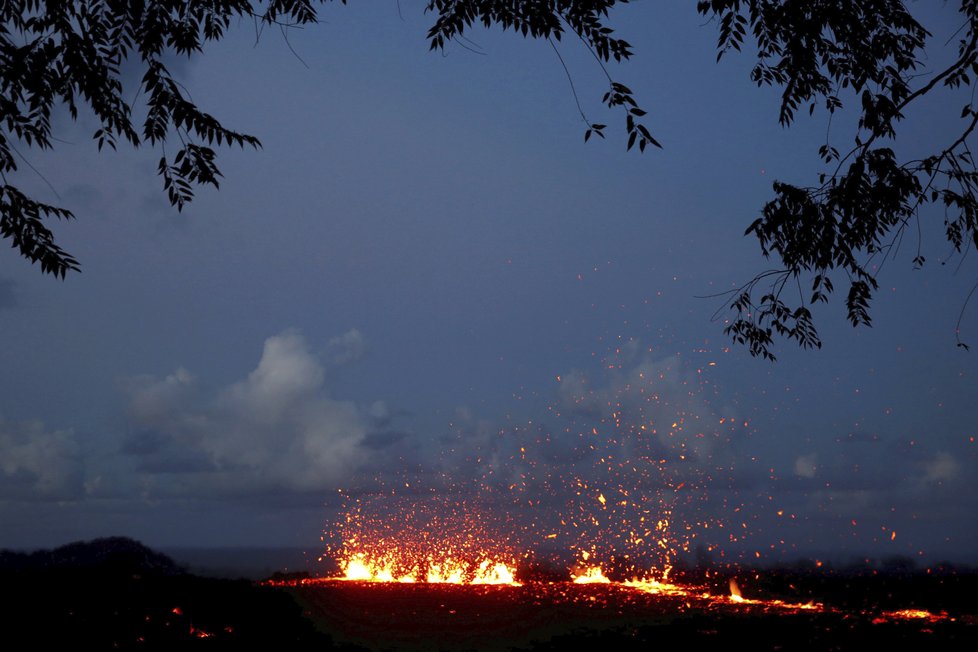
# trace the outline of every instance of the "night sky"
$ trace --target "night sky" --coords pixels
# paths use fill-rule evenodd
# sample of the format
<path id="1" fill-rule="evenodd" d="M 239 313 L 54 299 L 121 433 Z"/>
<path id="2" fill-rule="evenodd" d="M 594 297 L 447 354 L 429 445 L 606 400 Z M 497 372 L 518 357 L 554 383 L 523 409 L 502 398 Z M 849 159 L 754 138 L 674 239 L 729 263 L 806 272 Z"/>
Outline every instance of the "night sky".
<path id="1" fill-rule="evenodd" d="M 691 2 L 638 2 L 615 10 L 610 21 L 635 48 L 633 61 L 609 68 L 649 112 L 645 122 L 664 149 L 625 152 L 624 117 L 603 107 L 604 75 L 581 43 L 567 37 L 558 45 L 588 119 L 608 124 L 608 138 L 583 143 L 584 126 L 560 61 L 548 43 L 481 29 L 441 53 L 429 52 L 422 3 L 363 2 L 322 8 L 320 25 L 284 34 L 245 22 L 199 57 L 171 62 L 196 103 L 228 127 L 260 137 L 262 150 L 220 150 L 221 189 L 202 189 L 181 215 L 169 206 L 156 173 L 159 150 L 96 152 L 93 117 L 55 116 L 56 149 L 24 152 L 39 175 L 24 164 L 14 183 L 40 200 L 71 208 L 79 219 L 55 227 L 60 244 L 80 260 L 83 272 L 55 281 L 4 247 L 0 269 L 0 547 L 34 548 L 118 533 L 158 546 L 284 545 L 314 548 L 345 500 L 414 478 L 459 487 L 475 477 L 513 475 L 536 454 L 554 474 L 593 472 L 574 451 L 594 429 L 608 451 L 613 410 L 634 426 L 645 419 L 689 445 L 688 469 L 705 497 L 694 509 L 738 529 L 737 540 L 719 539 L 722 549 L 765 559 L 841 554 L 977 561 L 978 541 L 978 382 L 978 299 L 965 306 L 960 332 L 971 353 L 955 347 L 955 324 L 978 274 L 975 257 L 949 257 L 940 212 L 924 212 L 922 244 L 928 263 L 913 271 L 916 235 L 887 261 L 872 308 L 873 327 L 853 329 L 845 319 L 843 278 L 831 303 L 814 311 L 823 349 L 809 352 L 781 342 L 776 363 L 755 359 L 724 336 L 720 299 L 702 297 L 734 288 L 771 266 L 744 231 L 770 196 L 773 180 L 815 184 L 828 121 L 821 109 L 786 129 L 777 124 L 779 92 L 750 82 L 751 53 L 716 59 L 716 25 L 706 24 Z M 896 151 L 911 156 L 957 137 L 962 99 L 946 92 L 903 122 Z M 926 3 L 919 18 L 934 35 L 928 71 L 954 51 L 955 7 Z M 829 131 L 839 150 L 851 139 L 853 114 L 841 113 Z M 134 93 L 140 71 L 129 70 L 129 87 Z"/>

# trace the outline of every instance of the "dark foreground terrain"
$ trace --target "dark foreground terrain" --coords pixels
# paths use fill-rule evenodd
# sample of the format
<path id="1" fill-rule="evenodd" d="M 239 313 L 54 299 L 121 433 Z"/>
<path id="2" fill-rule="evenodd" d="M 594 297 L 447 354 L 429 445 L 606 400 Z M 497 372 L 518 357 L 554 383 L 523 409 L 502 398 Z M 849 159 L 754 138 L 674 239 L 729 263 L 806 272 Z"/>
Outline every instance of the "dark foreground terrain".
<path id="1" fill-rule="evenodd" d="M 901 649 L 920 645 L 936 650 L 978 650 L 978 573 L 945 568 L 924 571 L 903 569 L 838 571 L 784 570 L 738 573 L 737 579 L 750 603 L 734 603 L 725 597 L 731 573 L 687 571 L 681 580 L 698 588 L 684 595 L 655 594 L 615 585 L 574 585 L 567 582 L 525 582 L 523 586 L 398 585 L 345 582 L 283 582 L 276 586 L 245 581 L 198 577 L 185 572 L 171 560 L 129 539 L 113 538 L 29 554 L 0 552 L 2 650 L 65 649 L 262 649 L 295 650 L 364 649 L 561 649 L 575 643 L 606 649 L 653 649 L 668 645 L 748 646 L 754 650 L 853 650 L 895 644 Z M 819 608 L 795 609 L 772 602 L 775 598 L 795 605 L 818 602 Z M 911 609 L 927 611 L 931 616 L 902 611 Z"/>
<path id="2" fill-rule="evenodd" d="M 978 618 L 975 600 L 976 576 L 937 579 L 925 576 L 900 580 L 869 575 L 840 578 L 794 577 L 780 599 L 760 581 L 752 586 L 757 599 L 739 603 L 731 600 L 712 576 L 686 595 L 651 593 L 615 584 L 528 583 L 522 586 L 469 586 L 343 582 L 307 582 L 292 589 L 319 626 L 341 640 L 378 649 L 415 649 L 540 650 L 561 649 L 583 641 L 592 649 L 636 650 L 669 649 L 700 649 L 704 646 L 748 646 L 753 650 L 862 650 L 895 643 L 898 649 L 927 645 L 940 650 L 978 650 Z M 820 586 L 832 600 L 816 604 L 790 601 Z M 921 590 L 921 596 L 898 599 L 893 590 Z M 936 611 L 922 612 L 928 603 Z M 776 577 L 775 585 L 788 577 Z"/>
<path id="3" fill-rule="evenodd" d="M 244 580 L 213 579 L 187 574 L 169 558 L 127 538 L 107 538 L 29 554 L 0 552 L 0 633 L 0 650 L 7 652 L 44 649 L 65 650 L 154 649 L 181 650 L 266 649 L 324 650 L 332 648 L 332 639 L 316 630 L 290 595 L 283 591 Z"/>

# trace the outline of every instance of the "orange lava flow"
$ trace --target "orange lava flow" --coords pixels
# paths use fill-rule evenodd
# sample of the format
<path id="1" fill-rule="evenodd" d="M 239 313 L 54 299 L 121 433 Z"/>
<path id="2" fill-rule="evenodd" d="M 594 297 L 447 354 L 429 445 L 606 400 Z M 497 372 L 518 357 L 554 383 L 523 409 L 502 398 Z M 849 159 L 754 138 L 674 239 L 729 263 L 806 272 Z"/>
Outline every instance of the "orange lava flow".
<path id="1" fill-rule="evenodd" d="M 922 621 L 930 623 L 937 623 L 942 621 L 951 619 L 946 612 L 937 613 L 916 609 L 901 609 L 903 610 L 889 611 L 884 612 L 874 619 L 874 624 L 880 624 L 889 621 Z"/>
<path id="2" fill-rule="evenodd" d="M 360 552 L 340 563 L 342 575 L 328 578 L 266 582 L 278 586 L 308 586 L 333 582 L 402 583 L 470 586 L 481 585 L 496 585 L 505 590 L 555 591 L 564 599 L 595 602 L 596 598 L 592 590 L 612 591 L 606 595 L 650 594 L 680 600 L 684 608 L 719 609 L 733 608 L 764 612 L 795 613 L 808 612 L 839 613 L 838 608 L 816 602 L 794 603 L 779 599 L 744 598 L 736 579 L 729 580 L 729 594 L 715 594 L 701 587 L 666 582 L 667 572 L 659 579 L 648 577 L 621 581 L 608 578 L 599 564 L 583 567 L 568 575 L 568 581 L 548 582 L 531 581 L 527 586 L 516 580 L 515 565 L 485 559 L 478 564 L 456 560 L 426 561 L 412 565 L 406 572 L 403 564 L 397 566 L 392 562 L 372 562 Z M 956 620 L 944 612 L 937 613 L 916 609 L 877 612 L 861 612 L 875 624 L 897 621 L 917 621 L 931 623 Z M 578 585 L 583 593 L 569 592 L 565 587 Z M 593 590 L 580 585 L 594 585 Z M 197 636 L 207 636 L 202 630 Z"/>
<path id="3" fill-rule="evenodd" d="M 329 578 L 323 581 L 353 581 L 377 583 L 422 583 L 435 584 L 523 586 L 515 578 L 516 572 L 513 566 L 486 559 L 477 564 L 447 557 L 439 559 L 430 558 L 422 562 L 408 565 L 391 561 L 400 557 L 392 553 L 383 558 L 374 559 L 363 553 L 357 553 L 340 562 L 341 576 Z M 570 574 L 571 583 L 579 585 L 607 585 L 631 591 L 688 598 L 700 603 L 719 604 L 734 604 L 787 611 L 826 610 L 823 605 L 816 603 L 796 604 L 778 600 L 760 600 L 744 598 L 735 580 L 729 581 L 730 595 L 714 595 L 692 586 L 684 586 L 667 582 L 668 569 L 660 580 L 650 577 L 619 581 L 608 578 L 600 565 L 582 566 Z M 889 619 L 934 616 L 926 611 L 920 616 L 905 611 L 886 614 Z"/>

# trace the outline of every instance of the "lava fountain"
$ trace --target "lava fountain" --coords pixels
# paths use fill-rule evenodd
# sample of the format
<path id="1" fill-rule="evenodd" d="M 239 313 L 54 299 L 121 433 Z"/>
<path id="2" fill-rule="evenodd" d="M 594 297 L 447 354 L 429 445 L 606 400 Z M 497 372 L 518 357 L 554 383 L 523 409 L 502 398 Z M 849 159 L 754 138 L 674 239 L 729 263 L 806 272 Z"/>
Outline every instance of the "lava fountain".
<path id="1" fill-rule="evenodd" d="M 731 564 L 695 578 L 673 579 L 672 569 L 695 549 L 722 555 L 724 543 L 741 544 L 750 534 L 744 504 L 735 499 L 733 453 L 748 435 L 748 423 L 734 414 L 716 414 L 694 381 L 666 377 L 674 371 L 662 363 L 643 363 L 629 369 L 611 364 L 614 379 L 605 390 L 592 390 L 581 376 L 558 377 L 560 400 L 549 409 L 550 425 L 527 421 L 478 438 L 460 430 L 438 463 L 411 476 L 378 478 L 373 488 L 341 492 L 346 503 L 341 518 L 325 530 L 326 555 L 338 563 L 340 576 L 293 583 L 311 605 L 343 630 L 347 640 L 410 648 L 424 626 L 434 647 L 479 647 L 506 634 L 514 644 L 525 644 L 546 629 L 555 612 L 566 623 L 600 627 L 672 622 L 676 615 L 690 613 L 810 615 L 846 619 L 854 615 L 814 600 L 793 600 L 775 596 L 744 595 Z M 940 622 L 948 616 L 924 610 L 860 611 L 856 615 L 867 623 L 905 621 Z M 720 500 L 712 500 L 707 488 L 720 485 Z"/>

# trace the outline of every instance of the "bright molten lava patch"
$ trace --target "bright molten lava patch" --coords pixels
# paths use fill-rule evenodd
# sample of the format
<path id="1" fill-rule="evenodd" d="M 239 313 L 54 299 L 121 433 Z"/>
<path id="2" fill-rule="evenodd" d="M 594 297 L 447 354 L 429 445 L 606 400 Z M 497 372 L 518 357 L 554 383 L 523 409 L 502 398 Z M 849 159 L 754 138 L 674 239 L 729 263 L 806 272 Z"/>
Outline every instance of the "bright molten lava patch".
<path id="1" fill-rule="evenodd" d="M 515 568 L 505 564 L 484 560 L 477 564 L 453 560 L 428 560 L 408 565 L 391 561 L 402 556 L 391 552 L 382 559 L 374 560 L 364 553 L 358 553 L 340 562 L 341 576 L 317 581 L 354 581 L 375 583 L 483 585 L 523 586 L 515 578 Z M 570 583 L 576 585 L 606 585 L 615 592 L 651 594 L 684 598 L 688 601 L 694 601 L 702 607 L 735 604 L 750 605 L 768 611 L 796 612 L 804 610 L 827 610 L 823 605 L 815 603 L 791 603 L 780 600 L 761 600 L 744 598 L 735 579 L 729 579 L 729 595 L 713 594 L 703 588 L 665 582 L 666 572 L 659 581 L 651 576 L 623 581 L 613 580 L 606 576 L 600 565 L 590 565 L 569 573 Z M 886 614 L 893 619 L 905 615 Z M 594 600 L 589 594 L 588 600 Z"/>
<path id="2" fill-rule="evenodd" d="M 603 573 L 599 566 L 592 566 L 587 568 L 579 574 L 573 577 L 573 582 L 577 584 L 606 583 L 610 583 L 610 581 Z"/>
<path id="3" fill-rule="evenodd" d="M 401 555 L 388 555 L 386 559 L 372 559 L 368 555 L 361 553 L 354 555 L 340 563 L 342 575 L 339 579 L 358 581 L 412 583 L 416 582 L 483 585 L 520 585 L 514 579 L 514 569 L 504 563 L 485 559 L 478 563 L 469 563 L 450 558 L 444 559 L 430 558 L 421 563 L 412 564 L 398 563 L 393 560 Z"/>

